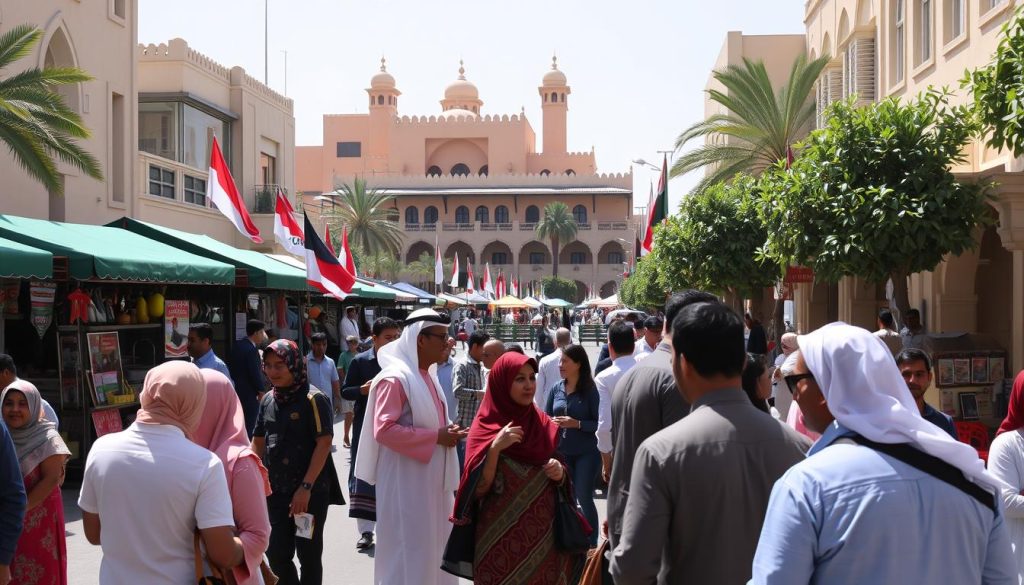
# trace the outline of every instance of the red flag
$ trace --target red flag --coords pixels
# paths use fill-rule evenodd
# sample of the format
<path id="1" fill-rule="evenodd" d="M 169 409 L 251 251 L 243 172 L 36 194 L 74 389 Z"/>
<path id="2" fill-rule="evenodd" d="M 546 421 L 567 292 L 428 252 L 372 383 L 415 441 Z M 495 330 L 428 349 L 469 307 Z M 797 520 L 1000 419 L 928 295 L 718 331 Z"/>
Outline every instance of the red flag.
<path id="1" fill-rule="evenodd" d="M 304 256 L 305 250 L 303 239 L 303 230 L 294 218 L 292 206 L 283 192 L 279 188 L 276 199 L 274 231 L 275 239 L 286 251 L 299 256 Z"/>
<path id="2" fill-rule="evenodd" d="M 307 282 L 327 294 L 339 299 L 344 299 L 351 291 L 355 282 L 355 277 L 346 271 L 344 267 L 318 236 L 309 218 L 305 215 L 304 234 L 306 253 L 306 260 Z"/>
<path id="3" fill-rule="evenodd" d="M 471 260 L 467 255 L 467 273 L 468 271 L 466 289 L 468 293 L 474 293 L 474 275 L 473 273 Z"/>
<path id="4" fill-rule="evenodd" d="M 338 256 L 334 248 L 333 249 L 332 239 L 330 235 L 330 228 L 328 223 L 325 228 L 325 244 L 332 255 Z M 339 258 L 339 261 L 343 263 L 343 259 Z"/>
<path id="5" fill-rule="evenodd" d="M 645 255 L 651 252 L 653 248 L 653 230 L 656 225 L 666 220 L 668 216 L 668 180 L 667 155 L 665 155 L 661 172 L 657 196 L 650 203 L 648 213 L 648 223 L 646 227 L 644 239 L 642 243 L 641 255 Z"/>
<path id="6" fill-rule="evenodd" d="M 451 281 L 449 285 L 453 290 L 458 287 L 459 275 L 459 262 L 457 252 L 455 254 L 454 261 L 452 277 Z"/>
<path id="7" fill-rule="evenodd" d="M 354 261 L 354 257 L 349 246 L 347 235 L 347 227 L 343 226 L 342 245 L 342 253 L 344 257 L 339 256 L 339 260 L 341 260 L 347 271 L 354 276 L 358 276 L 358 275 Z"/>
<path id="8" fill-rule="evenodd" d="M 255 243 L 263 243 L 259 230 L 252 221 L 247 211 L 219 147 L 215 136 L 212 143 L 207 191 L 211 202 L 228 218 L 238 231 Z"/>

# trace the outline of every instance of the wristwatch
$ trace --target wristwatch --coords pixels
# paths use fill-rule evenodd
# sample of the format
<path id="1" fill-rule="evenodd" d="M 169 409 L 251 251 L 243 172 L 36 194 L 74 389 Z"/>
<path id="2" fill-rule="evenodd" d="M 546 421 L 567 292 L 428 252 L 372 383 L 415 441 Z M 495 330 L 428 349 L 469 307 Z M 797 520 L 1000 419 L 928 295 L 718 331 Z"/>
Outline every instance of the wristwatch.
<path id="1" fill-rule="evenodd" d="M 302 482 L 300 485 L 301 488 L 310 491 L 313 487 L 311 483 L 307 482 Z"/>

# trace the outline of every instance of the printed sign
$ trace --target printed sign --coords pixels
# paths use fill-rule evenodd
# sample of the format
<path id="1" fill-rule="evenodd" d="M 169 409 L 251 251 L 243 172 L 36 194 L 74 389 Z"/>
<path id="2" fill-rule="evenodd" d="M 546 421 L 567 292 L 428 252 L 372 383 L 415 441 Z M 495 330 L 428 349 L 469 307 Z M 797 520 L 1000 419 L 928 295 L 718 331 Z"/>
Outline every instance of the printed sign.
<path id="1" fill-rule="evenodd" d="M 793 284 L 802 283 L 814 283 L 814 273 L 812 268 L 801 266 L 788 266 L 785 273 L 784 282 Z"/>
<path id="2" fill-rule="evenodd" d="M 56 283 L 48 283 L 33 281 L 30 284 L 30 320 L 41 340 L 44 336 L 46 331 L 52 323 L 54 312 L 54 300 L 56 287 Z"/>
<path id="3" fill-rule="evenodd" d="M 110 404 L 110 396 L 120 393 L 120 385 L 121 359 L 117 332 L 87 333 L 91 372 L 91 380 L 93 384 L 95 404 L 99 406 Z"/>
<path id="4" fill-rule="evenodd" d="M 187 337 L 189 326 L 189 302 L 182 300 L 166 300 L 164 317 L 165 325 L 165 358 L 182 358 L 187 356 Z"/>
<path id="5" fill-rule="evenodd" d="M 101 437 L 107 434 L 119 432 L 123 430 L 122 422 L 119 409 L 109 409 L 107 410 L 98 410 L 91 413 L 92 418 L 97 437 Z"/>

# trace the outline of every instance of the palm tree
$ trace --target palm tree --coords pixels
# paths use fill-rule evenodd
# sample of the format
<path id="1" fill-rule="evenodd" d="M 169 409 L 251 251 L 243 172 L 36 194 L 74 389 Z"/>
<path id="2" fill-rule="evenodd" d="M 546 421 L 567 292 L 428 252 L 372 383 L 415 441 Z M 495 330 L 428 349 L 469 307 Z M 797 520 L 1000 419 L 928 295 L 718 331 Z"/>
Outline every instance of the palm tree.
<path id="1" fill-rule="evenodd" d="M 425 290 L 431 290 L 434 285 L 433 281 L 435 273 L 435 255 L 429 252 L 423 252 L 419 258 L 409 263 L 404 267 L 406 271 L 419 278 L 417 282 L 419 287 Z M 453 260 L 446 258 L 442 258 L 442 274 L 446 275 L 451 274 L 453 265 Z"/>
<path id="2" fill-rule="evenodd" d="M 0 141 L 7 145 L 18 164 L 32 177 L 40 182 L 52 193 L 63 194 L 63 184 L 56 160 L 71 165 L 91 177 L 101 181 L 103 176 L 99 162 L 92 156 L 73 140 L 89 138 L 90 134 L 81 117 L 67 105 L 61 95 L 54 91 L 55 86 L 76 84 L 93 79 L 81 69 L 66 67 L 46 67 L 42 69 L 32 67 L 21 72 L 0 78 Z M 30 25 L 18 25 L 0 36 L 0 71 L 8 68 L 16 61 L 29 55 L 43 37 L 43 31 Z"/>
<path id="3" fill-rule="evenodd" d="M 399 272 L 403 269 L 403 263 L 394 255 L 385 251 L 379 251 L 362 258 L 363 262 L 361 266 L 362 271 L 369 276 L 379 279 L 393 282 L 397 280 Z"/>
<path id="4" fill-rule="evenodd" d="M 559 246 L 561 242 L 569 243 L 576 238 L 578 226 L 568 206 L 564 202 L 556 201 L 546 205 L 543 218 L 535 227 L 536 236 L 540 239 L 549 238 L 551 242 L 553 261 L 553 276 L 558 276 L 558 266 Z"/>
<path id="5" fill-rule="evenodd" d="M 357 246 L 363 250 L 386 252 L 396 257 L 400 251 L 404 235 L 397 221 L 397 211 L 394 206 L 394 198 L 385 192 L 367 188 L 366 180 L 356 178 L 351 185 L 345 184 L 338 189 L 339 201 L 335 211 L 326 216 L 334 231 L 340 233 L 343 225 L 348 231 L 350 246 Z"/>
<path id="6" fill-rule="evenodd" d="M 725 87 L 725 91 L 709 90 L 709 98 L 725 110 L 693 125 L 680 133 L 675 145 L 677 151 L 694 138 L 711 138 L 706 143 L 680 157 L 671 168 L 673 178 L 706 167 L 712 168 L 697 184 L 693 192 L 701 192 L 711 185 L 727 180 L 739 173 L 756 174 L 765 168 L 787 158 L 792 145 L 807 133 L 815 115 L 815 102 L 811 99 L 815 83 L 829 60 L 828 55 L 809 62 L 801 55 L 793 64 L 787 83 L 775 91 L 763 62 L 744 59 L 743 66 L 733 65 L 713 73 L 713 77 Z"/>

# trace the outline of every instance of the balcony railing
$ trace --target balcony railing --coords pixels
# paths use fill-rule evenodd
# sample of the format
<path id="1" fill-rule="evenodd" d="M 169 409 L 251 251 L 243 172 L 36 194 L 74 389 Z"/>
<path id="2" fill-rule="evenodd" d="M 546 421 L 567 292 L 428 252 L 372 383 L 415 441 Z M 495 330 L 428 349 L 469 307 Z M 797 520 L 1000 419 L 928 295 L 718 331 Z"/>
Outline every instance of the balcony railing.
<path id="1" fill-rule="evenodd" d="M 475 227 L 475 223 L 442 223 L 442 231 L 474 231 Z"/>
<path id="2" fill-rule="evenodd" d="M 246 202 L 252 213 L 261 214 L 271 214 L 275 213 L 276 201 L 276 195 L 279 190 L 288 195 L 287 189 L 275 184 L 269 184 L 267 185 L 255 185 L 252 189 L 252 196 Z"/>
<path id="3" fill-rule="evenodd" d="M 619 231 L 628 229 L 628 222 L 598 222 L 598 231 Z"/>
<path id="4" fill-rule="evenodd" d="M 520 226 L 520 231 L 533 231 L 536 227 L 537 223 L 532 223 L 522 222 L 518 225 Z"/>
<path id="5" fill-rule="evenodd" d="M 591 230 L 592 224 L 588 223 L 578 223 L 577 225 L 577 229 L 583 231 L 587 231 Z"/>

